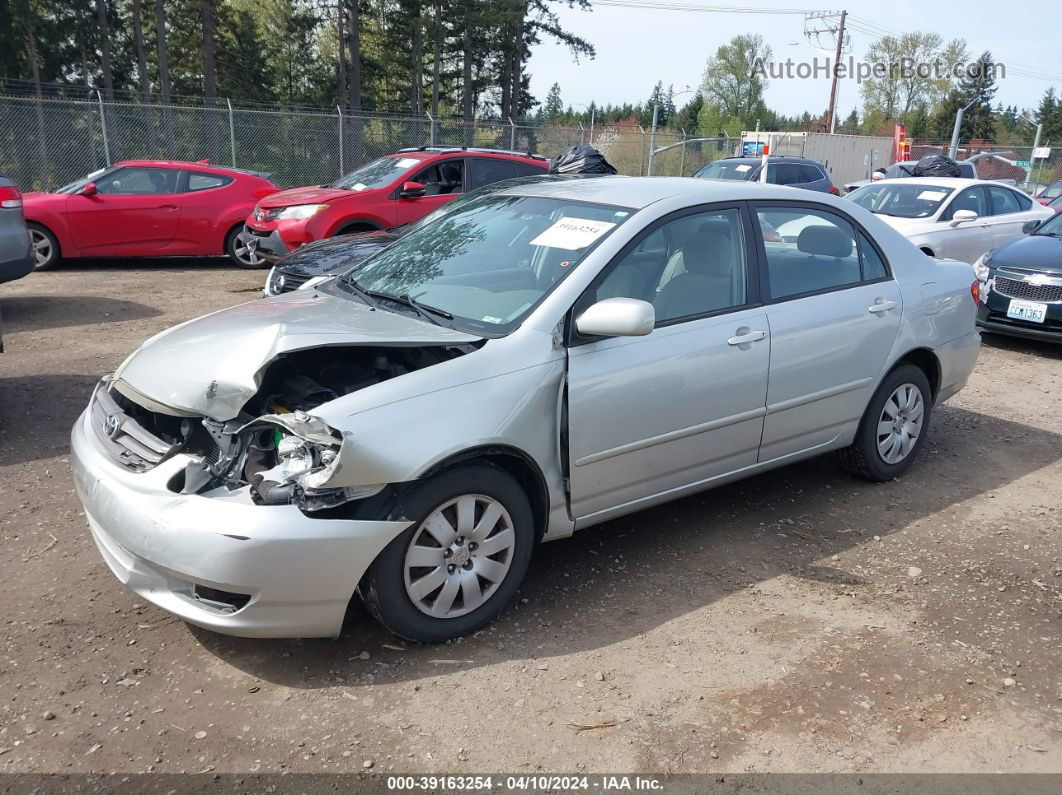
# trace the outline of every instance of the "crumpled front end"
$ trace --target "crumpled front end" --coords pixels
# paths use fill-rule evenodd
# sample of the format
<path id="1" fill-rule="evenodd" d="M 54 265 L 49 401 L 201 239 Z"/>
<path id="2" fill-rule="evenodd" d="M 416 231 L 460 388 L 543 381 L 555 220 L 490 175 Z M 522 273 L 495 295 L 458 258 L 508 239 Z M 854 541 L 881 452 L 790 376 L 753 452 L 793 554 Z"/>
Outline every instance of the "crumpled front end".
<path id="1" fill-rule="evenodd" d="M 77 420 L 72 432 L 72 464 L 76 486 L 98 548 L 113 573 L 139 596 L 191 623 L 226 634 L 257 637 L 326 637 L 339 635 L 348 603 L 362 574 L 382 549 L 408 525 L 402 522 L 315 518 L 291 504 L 261 508 L 248 486 L 231 489 L 222 485 L 196 494 L 181 493 L 186 470 L 195 457 L 181 450 L 152 465 L 151 458 L 161 453 L 146 440 L 144 426 L 127 421 L 118 432 L 104 419 L 101 427 L 96 400 Z M 116 449 L 126 449 L 128 454 L 115 456 Z"/>

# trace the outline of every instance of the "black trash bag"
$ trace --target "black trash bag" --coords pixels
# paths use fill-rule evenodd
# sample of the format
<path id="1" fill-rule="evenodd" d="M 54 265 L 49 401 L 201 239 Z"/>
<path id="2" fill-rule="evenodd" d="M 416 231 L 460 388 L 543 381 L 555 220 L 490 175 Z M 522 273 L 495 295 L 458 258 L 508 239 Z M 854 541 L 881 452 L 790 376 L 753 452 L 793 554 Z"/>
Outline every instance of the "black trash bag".
<path id="1" fill-rule="evenodd" d="M 585 145 L 571 147 L 550 163 L 549 174 L 618 174 L 616 168 L 611 165 L 600 151 L 593 147 Z"/>
<path id="2" fill-rule="evenodd" d="M 912 176 L 917 177 L 962 177 L 961 171 L 956 161 L 944 155 L 932 154 L 921 158 L 912 169 Z"/>

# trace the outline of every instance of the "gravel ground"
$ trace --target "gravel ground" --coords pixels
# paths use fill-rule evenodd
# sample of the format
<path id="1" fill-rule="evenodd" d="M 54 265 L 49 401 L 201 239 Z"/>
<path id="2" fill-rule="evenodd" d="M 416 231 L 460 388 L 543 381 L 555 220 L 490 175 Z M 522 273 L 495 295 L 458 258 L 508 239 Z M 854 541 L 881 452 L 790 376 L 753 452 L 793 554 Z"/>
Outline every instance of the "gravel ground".
<path id="1" fill-rule="evenodd" d="M 339 640 L 269 641 L 228 638 L 192 628 L 137 599 L 113 578 L 91 542 L 70 479 L 67 434 L 95 382 L 149 335 L 192 316 L 257 297 L 264 274 L 231 270 L 221 261 L 72 265 L 0 287 L 7 353 L 0 356 L 0 619 L 0 772 L 356 772 L 370 778 L 390 772 L 685 771 L 1062 771 L 1062 379 L 1062 347 L 989 337 L 968 389 L 934 412 L 930 437 L 915 468 L 902 481 L 874 486 L 845 477 L 829 458 L 804 463 L 602 525 L 539 549 L 516 603 L 491 629 L 452 644 L 416 648 L 381 631 L 356 602 Z"/>

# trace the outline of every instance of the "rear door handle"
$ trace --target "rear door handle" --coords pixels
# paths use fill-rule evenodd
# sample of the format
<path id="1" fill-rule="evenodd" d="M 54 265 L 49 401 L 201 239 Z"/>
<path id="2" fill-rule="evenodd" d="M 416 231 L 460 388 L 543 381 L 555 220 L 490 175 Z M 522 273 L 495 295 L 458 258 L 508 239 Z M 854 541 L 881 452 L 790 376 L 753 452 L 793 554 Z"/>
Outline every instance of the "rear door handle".
<path id="1" fill-rule="evenodd" d="M 737 346 L 762 340 L 766 337 L 766 332 L 762 331 L 751 331 L 751 332 L 732 337 L 727 340 L 728 345 L 733 346 Z"/>
<path id="2" fill-rule="evenodd" d="M 879 300 L 879 301 L 868 308 L 868 311 L 875 314 L 882 313 L 895 308 L 897 303 L 891 300 Z"/>
<path id="3" fill-rule="evenodd" d="M 178 209 L 176 205 L 169 204 L 167 205 L 161 205 L 157 208 L 160 209 L 173 210 Z"/>

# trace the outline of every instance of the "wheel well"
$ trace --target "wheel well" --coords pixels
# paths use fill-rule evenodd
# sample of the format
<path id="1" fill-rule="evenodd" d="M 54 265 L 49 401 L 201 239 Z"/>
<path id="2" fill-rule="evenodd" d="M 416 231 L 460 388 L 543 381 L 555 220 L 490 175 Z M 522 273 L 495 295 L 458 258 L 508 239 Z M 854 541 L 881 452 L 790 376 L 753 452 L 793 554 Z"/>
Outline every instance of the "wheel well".
<path id="1" fill-rule="evenodd" d="M 541 540 L 548 520 L 549 508 L 548 490 L 544 476 L 536 463 L 526 454 L 515 448 L 498 445 L 470 449 L 457 454 L 438 463 L 417 479 L 423 479 L 455 465 L 476 462 L 496 466 L 511 475 L 523 489 L 529 500 L 535 524 L 536 540 Z"/>
<path id="2" fill-rule="evenodd" d="M 228 244 L 233 235 L 239 233 L 245 225 L 243 221 L 240 221 L 233 225 L 226 233 L 223 239 L 223 249 L 222 254 L 227 255 L 228 253 Z"/>
<path id="3" fill-rule="evenodd" d="M 921 251 L 928 256 L 933 257 L 935 256 L 933 250 L 928 247 L 922 246 L 924 247 L 919 247 Z"/>
<path id="4" fill-rule="evenodd" d="M 365 221 L 358 221 L 345 224 L 338 229 L 333 235 L 351 234 L 361 232 L 377 231 L 380 228 L 375 224 Z"/>
<path id="5" fill-rule="evenodd" d="M 941 368 L 938 358 L 930 349 L 920 348 L 909 351 L 897 361 L 897 365 L 901 363 L 908 363 L 917 366 L 925 373 L 930 385 L 934 401 L 939 391 L 941 380 Z"/>

